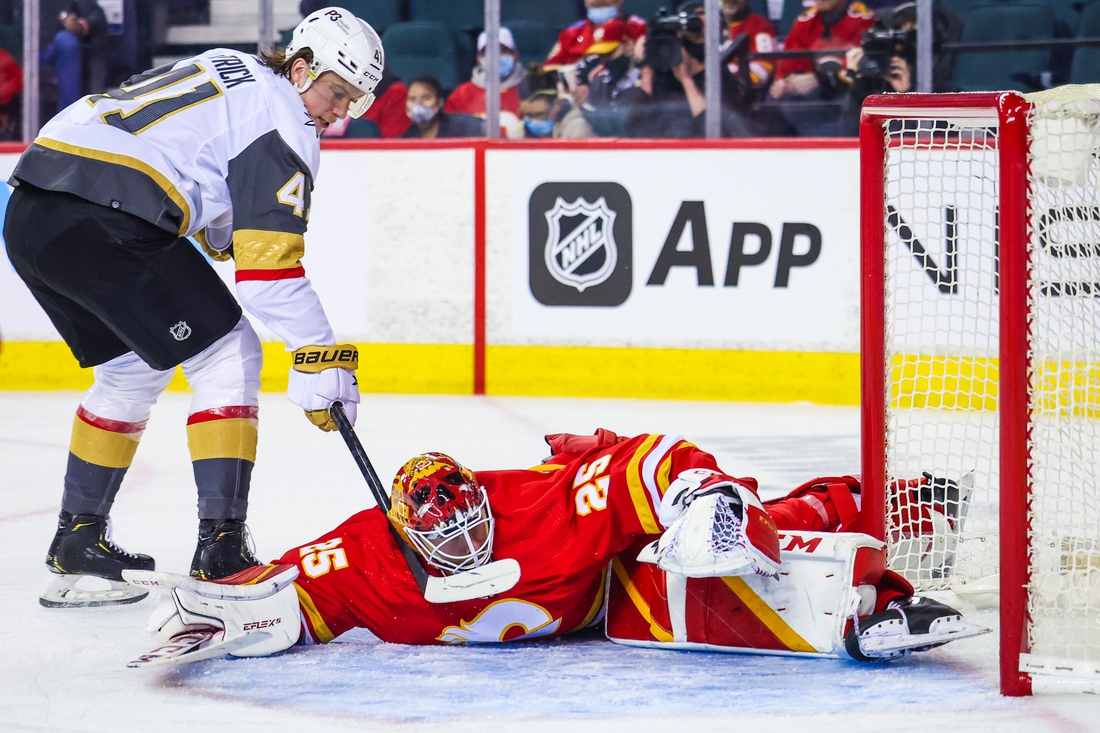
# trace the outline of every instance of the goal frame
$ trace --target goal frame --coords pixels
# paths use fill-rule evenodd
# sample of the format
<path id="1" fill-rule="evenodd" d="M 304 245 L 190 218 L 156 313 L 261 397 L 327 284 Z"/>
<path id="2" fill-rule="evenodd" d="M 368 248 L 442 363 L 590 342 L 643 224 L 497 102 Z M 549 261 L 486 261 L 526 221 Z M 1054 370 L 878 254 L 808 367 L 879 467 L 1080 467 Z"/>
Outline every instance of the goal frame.
<path id="1" fill-rule="evenodd" d="M 1020 670 L 1020 654 L 1029 653 L 1027 591 L 1029 580 L 1029 390 L 1028 255 L 1030 210 L 1028 172 L 1029 135 L 1028 116 L 1032 105 L 1019 93 L 897 94 L 869 96 L 863 105 L 860 122 L 861 350 L 861 466 L 865 532 L 886 542 L 886 422 L 888 375 L 885 359 L 886 129 L 889 119 L 950 118 L 998 119 L 999 290 L 999 386 L 998 390 L 1000 493 L 999 510 L 1000 556 L 1000 677 L 1002 694 L 1012 696 L 1031 695 L 1031 676 Z"/>

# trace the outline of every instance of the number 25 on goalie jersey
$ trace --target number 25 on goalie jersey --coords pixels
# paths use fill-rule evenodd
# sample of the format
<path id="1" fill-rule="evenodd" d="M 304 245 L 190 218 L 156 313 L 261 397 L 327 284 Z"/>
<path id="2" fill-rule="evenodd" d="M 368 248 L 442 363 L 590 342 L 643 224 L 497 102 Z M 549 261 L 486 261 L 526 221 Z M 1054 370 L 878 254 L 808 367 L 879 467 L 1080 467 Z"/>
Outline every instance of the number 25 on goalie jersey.
<path id="1" fill-rule="evenodd" d="M 231 242 L 240 280 L 271 280 L 299 277 L 312 187 L 320 156 L 316 130 L 295 87 L 285 78 L 275 74 L 250 55 L 222 48 L 132 78 L 119 89 L 83 98 L 66 108 L 48 123 L 20 160 L 12 177 L 44 189 L 70 193 L 92 202 L 131 213 L 181 237 L 205 231 L 203 237 L 214 250 L 227 250 Z"/>

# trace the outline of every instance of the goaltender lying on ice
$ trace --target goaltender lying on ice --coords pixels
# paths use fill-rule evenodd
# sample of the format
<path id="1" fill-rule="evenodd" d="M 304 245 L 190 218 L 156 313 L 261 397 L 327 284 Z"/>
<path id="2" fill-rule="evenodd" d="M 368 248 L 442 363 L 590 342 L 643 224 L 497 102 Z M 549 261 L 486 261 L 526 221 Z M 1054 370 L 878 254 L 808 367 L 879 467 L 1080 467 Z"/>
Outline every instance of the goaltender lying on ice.
<path id="1" fill-rule="evenodd" d="M 908 582 L 885 567 L 884 545 L 859 531 L 859 481 L 851 476 L 814 479 L 779 500 L 761 503 L 752 478 L 735 478 L 720 471 L 714 457 L 678 436 L 647 434 L 625 439 L 601 428 L 594 436 L 548 435 L 552 456 L 529 470 L 470 471 L 448 456 L 432 452 L 409 459 L 393 481 L 389 516 L 375 508 L 360 512 L 309 544 L 291 549 L 272 563 L 214 583 L 153 571 L 125 571 L 130 582 L 170 593 L 151 618 L 149 629 L 165 645 L 134 661 L 131 666 L 232 655 L 261 657 L 297 645 L 327 642 L 354 627 L 366 627 L 383 641 L 410 644 L 459 644 L 505 642 L 568 634 L 603 622 L 611 641 L 640 646 L 788 654 L 845 655 L 861 660 L 894 658 L 986 632 L 943 604 L 916 596 Z M 398 543 L 409 544 L 429 573 L 453 577 L 505 558 L 518 562 L 521 574 L 493 596 L 433 605 L 424 598 Z M 927 475 L 904 486 L 916 493 L 939 480 Z"/>

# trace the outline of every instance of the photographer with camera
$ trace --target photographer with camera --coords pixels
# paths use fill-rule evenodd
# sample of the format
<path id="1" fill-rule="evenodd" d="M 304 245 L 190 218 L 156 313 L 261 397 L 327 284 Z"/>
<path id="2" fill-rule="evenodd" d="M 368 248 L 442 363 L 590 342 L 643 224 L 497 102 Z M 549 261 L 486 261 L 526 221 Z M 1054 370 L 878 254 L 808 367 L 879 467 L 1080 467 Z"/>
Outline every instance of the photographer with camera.
<path id="1" fill-rule="evenodd" d="M 890 11 L 884 9 L 872 30 L 863 33 L 860 46 L 849 50 L 846 55 L 846 68 L 840 80 L 851 85 L 847 94 L 840 135 L 858 135 L 860 110 L 864 99 L 873 94 L 912 92 L 916 90 L 916 70 L 917 24 L 915 3 L 906 3 Z M 942 42 L 961 38 L 962 23 L 956 15 L 937 2 L 933 10 L 933 92 L 955 91 L 949 86 L 953 71 L 954 55 L 940 53 Z"/>
<path id="2" fill-rule="evenodd" d="M 644 44 L 644 60 L 638 84 L 644 93 L 638 103 L 628 112 L 625 124 L 626 135 L 634 137 L 663 137 L 684 138 L 705 136 L 705 4 L 699 0 L 690 0 L 681 5 L 675 15 L 668 15 L 663 11 L 649 21 Z M 745 136 L 756 133 L 745 116 L 749 111 L 756 90 L 731 72 L 730 64 L 735 48 L 726 37 L 728 28 L 723 27 L 723 44 L 720 56 L 721 70 L 722 136 Z M 739 36 L 739 44 L 747 41 Z"/>

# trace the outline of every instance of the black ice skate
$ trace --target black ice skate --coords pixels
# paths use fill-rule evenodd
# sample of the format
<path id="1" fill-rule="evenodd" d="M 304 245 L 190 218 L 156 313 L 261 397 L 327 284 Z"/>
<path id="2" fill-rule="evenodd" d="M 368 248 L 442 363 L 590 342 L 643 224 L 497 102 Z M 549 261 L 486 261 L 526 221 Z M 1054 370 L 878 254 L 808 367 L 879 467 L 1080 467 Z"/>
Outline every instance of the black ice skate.
<path id="1" fill-rule="evenodd" d="M 886 610 L 854 622 L 845 637 L 845 649 L 852 658 L 861 661 L 870 661 L 900 658 L 912 652 L 926 651 L 958 639 L 967 638 L 987 633 L 990 629 L 965 621 L 959 612 L 949 606 L 923 597 L 913 596 L 890 602 Z"/>
<path id="2" fill-rule="evenodd" d="M 59 516 L 58 528 L 50 547 L 46 562 L 52 574 L 49 583 L 40 596 L 40 604 L 53 608 L 119 605 L 137 602 L 149 593 L 122 581 L 122 571 L 127 569 L 150 570 L 156 569 L 154 559 L 147 555 L 130 553 L 117 546 L 111 539 L 110 519 L 105 516 L 86 514 L 75 515 L 62 511 Z"/>
<path id="3" fill-rule="evenodd" d="M 202 519 L 199 526 L 198 543 L 192 564 L 190 576 L 204 580 L 216 580 L 230 576 L 261 563 L 254 556 L 247 527 L 243 521 L 238 519 L 213 520 Z"/>

